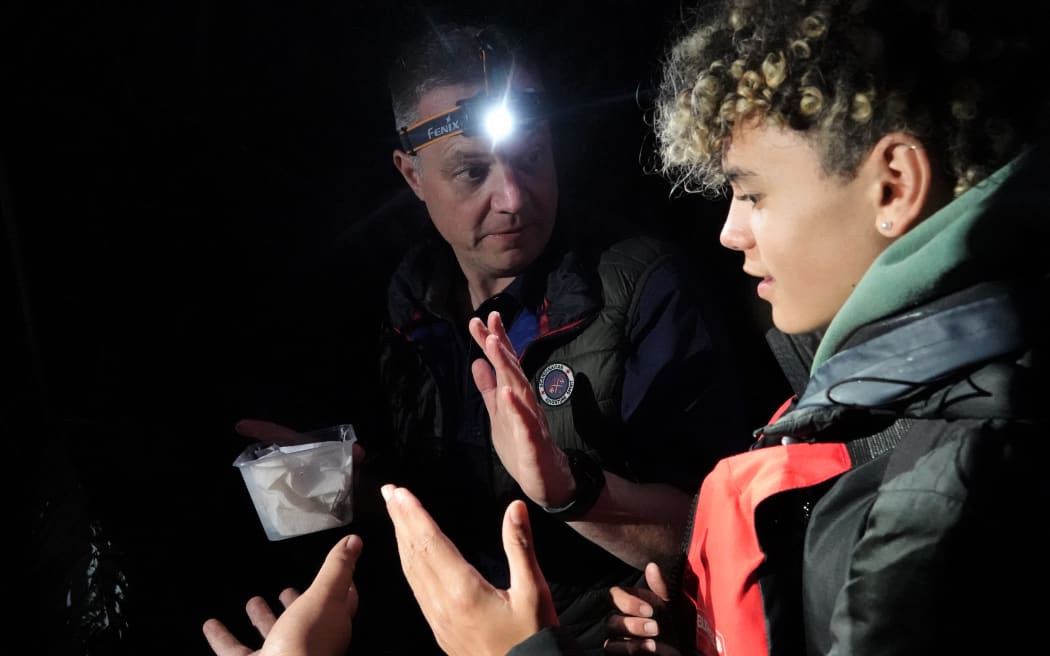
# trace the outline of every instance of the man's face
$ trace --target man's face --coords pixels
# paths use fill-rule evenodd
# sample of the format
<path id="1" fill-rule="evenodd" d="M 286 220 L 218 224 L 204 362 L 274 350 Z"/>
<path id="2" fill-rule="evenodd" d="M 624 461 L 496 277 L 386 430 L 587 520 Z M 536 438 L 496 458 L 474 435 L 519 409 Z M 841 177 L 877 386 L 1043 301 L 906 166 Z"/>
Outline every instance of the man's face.
<path id="1" fill-rule="evenodd" d="M 553 230 L 558 198 L 557 182 L 549 129 L 546 123 L 535 123 L 523 128 L 494 147 L 487 137 L 465 137 L 461 135 L 441 140 L 423 149 L 414 157 L 397 150 L 394 154 L 395 163 L 416 195 L 426 204 L 430 217 L 438 231 L 451 246 L 470 284 L 489 288 L 498 281 L 513 278 L 538 257 L 545 247 Z M 454 107 L 457 101 L 471 97 L 481 89 L 480 85 L 454 85 L 435 89 L 423 96 L 418 105 L 418 116 L 431 116 Z M 535 86 L 526 73 L 518 71 L 513 82 L 513 88 L 521 89 Z M 418 158 L 417 166 L 413 166 L 413 158 Z"/>
<path id="2" fill-rule="evenodd" d="M 847 181 L 824 174 L 817 151 L 795 131 L 753 124 L 736 128 L 723 160 L 732 188 L 733 197 L 721 236 L 723 246 L 744 252 L 744 272 L 761 279 L 756 289 L 759 296 L 771 304 L 773 323 L 784 332 L 795 333 L 826 328 L 878 254 L 889 244 L 875 229 L 879 185 L 873 181 L 870 163 L 862 164 L 856 177 Z"/>

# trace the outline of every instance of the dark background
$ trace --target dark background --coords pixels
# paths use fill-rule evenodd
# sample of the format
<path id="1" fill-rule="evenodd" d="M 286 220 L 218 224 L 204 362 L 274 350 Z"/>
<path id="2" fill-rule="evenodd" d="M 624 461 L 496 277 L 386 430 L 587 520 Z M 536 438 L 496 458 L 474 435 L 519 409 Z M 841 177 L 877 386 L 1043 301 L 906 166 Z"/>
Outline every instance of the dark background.
<path id="1" fill-rule="evenodd" d="M 692 250 L 721 293 L 733 327 L 756 426 L 787 392 L 761 341 L 766 309 L 755 307 L 753 287 L 739 271 L 740 259 L 716 245 L 723 204 L 691 196 L 672 199 L 668 183 L 642 171 L 648 161 L 645 92 L 657 78 L 659 56 L 682 15 L 678 1 L 352 2 L 47 2 L 5 3 L 0 88 L 0 200 L 3 223 L 0 281 L 6 325 L 1 367 L 10 380 L 0 428 L 29 501 L 10 510 L 46 522 L 8 533 L 25 547 L 10 576 L 25 574 L 31 633 L 49 645 L 70 630 L 49 601 L 68 584 L 65 572 L 84 568 L 75 551 L 90 520 L 103 529 L 126 581 L 125 616 L 135 645 L 151 654 L 208 654 L 199 626 L 209 616 L 222 617 L 247 638 L 242 603 L 253 593 L 275 598 L 282 585 L 304 586 L 339 531 L 276 543 L 267 542 L 232 460 L 247 442 L 232 431 L 240 417 L 266 418 L 305 430 L 343 421 L 367 426 L 373 350 L 387 277 L 420 209 L 389 162 L 394 136 L 382 69 L 396 41 L 420 25 L 443 18 L 491 19 L 509 24 L 534 42 L 551 90 L 567 111 L 555 128 L 562 197 L 598 216 L 615 214 L 667 235 Z"/>

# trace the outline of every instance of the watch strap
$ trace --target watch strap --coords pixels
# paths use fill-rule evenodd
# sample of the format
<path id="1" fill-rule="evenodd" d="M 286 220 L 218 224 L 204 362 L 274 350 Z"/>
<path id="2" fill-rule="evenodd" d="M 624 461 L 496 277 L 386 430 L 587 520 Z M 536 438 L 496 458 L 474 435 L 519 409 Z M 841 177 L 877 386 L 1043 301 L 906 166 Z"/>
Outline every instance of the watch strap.
<path id="1" fill-rule="evenodd" d="M 564 449 L 575 484 L 575 496 L 568 504 L 558 507 L 542 507 L 544 511 L 553 517 L 566 521 L 573 521 L 581 518 L 592 509 L 597 501 L 606 482 L 604 471 L 599 463 L 588 452 L 578 449 Z"/>

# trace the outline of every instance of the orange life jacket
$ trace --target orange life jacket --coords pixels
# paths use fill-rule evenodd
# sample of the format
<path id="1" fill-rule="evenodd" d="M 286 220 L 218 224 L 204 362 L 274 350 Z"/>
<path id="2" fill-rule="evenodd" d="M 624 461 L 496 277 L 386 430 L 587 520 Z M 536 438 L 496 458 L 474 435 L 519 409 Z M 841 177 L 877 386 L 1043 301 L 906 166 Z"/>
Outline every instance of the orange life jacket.
<path id="1" fill-rule="evenodd" d="M 797 443 L 761 448 L 723 459 L 704 480 L 698 498 L 683 579 L 683 593 L 696 612 L 695 643 L 697 651 L 705 656 L 769 656 L 766 610 L 759 585 L 759 569 L 766 559 L 756 532 L 755 512 L 759 504 L 777 493 L 817 485 L 833 479 L 851 468 L 851 458 L 844 443 Z M 773 422 L 790 407 L 791 400 L 782 406 L 773 417 Z"/>

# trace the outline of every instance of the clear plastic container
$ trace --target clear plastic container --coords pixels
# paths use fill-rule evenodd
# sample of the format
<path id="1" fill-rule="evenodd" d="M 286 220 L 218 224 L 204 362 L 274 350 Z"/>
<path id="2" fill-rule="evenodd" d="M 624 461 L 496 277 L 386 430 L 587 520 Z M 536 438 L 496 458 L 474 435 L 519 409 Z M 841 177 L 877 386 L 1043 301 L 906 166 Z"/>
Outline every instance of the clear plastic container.
<path id="1" fill-rule="evenodd" d="M 287 446 L 280 446 L 261 442 L 249 445 L 232 464 L 239 469 L 268 539 L 276 541 L 346 525 L 353 520 L 352 446 L 356 439 L 352 424 L 342 424 L 302 434 L 307 443 Z"/>

